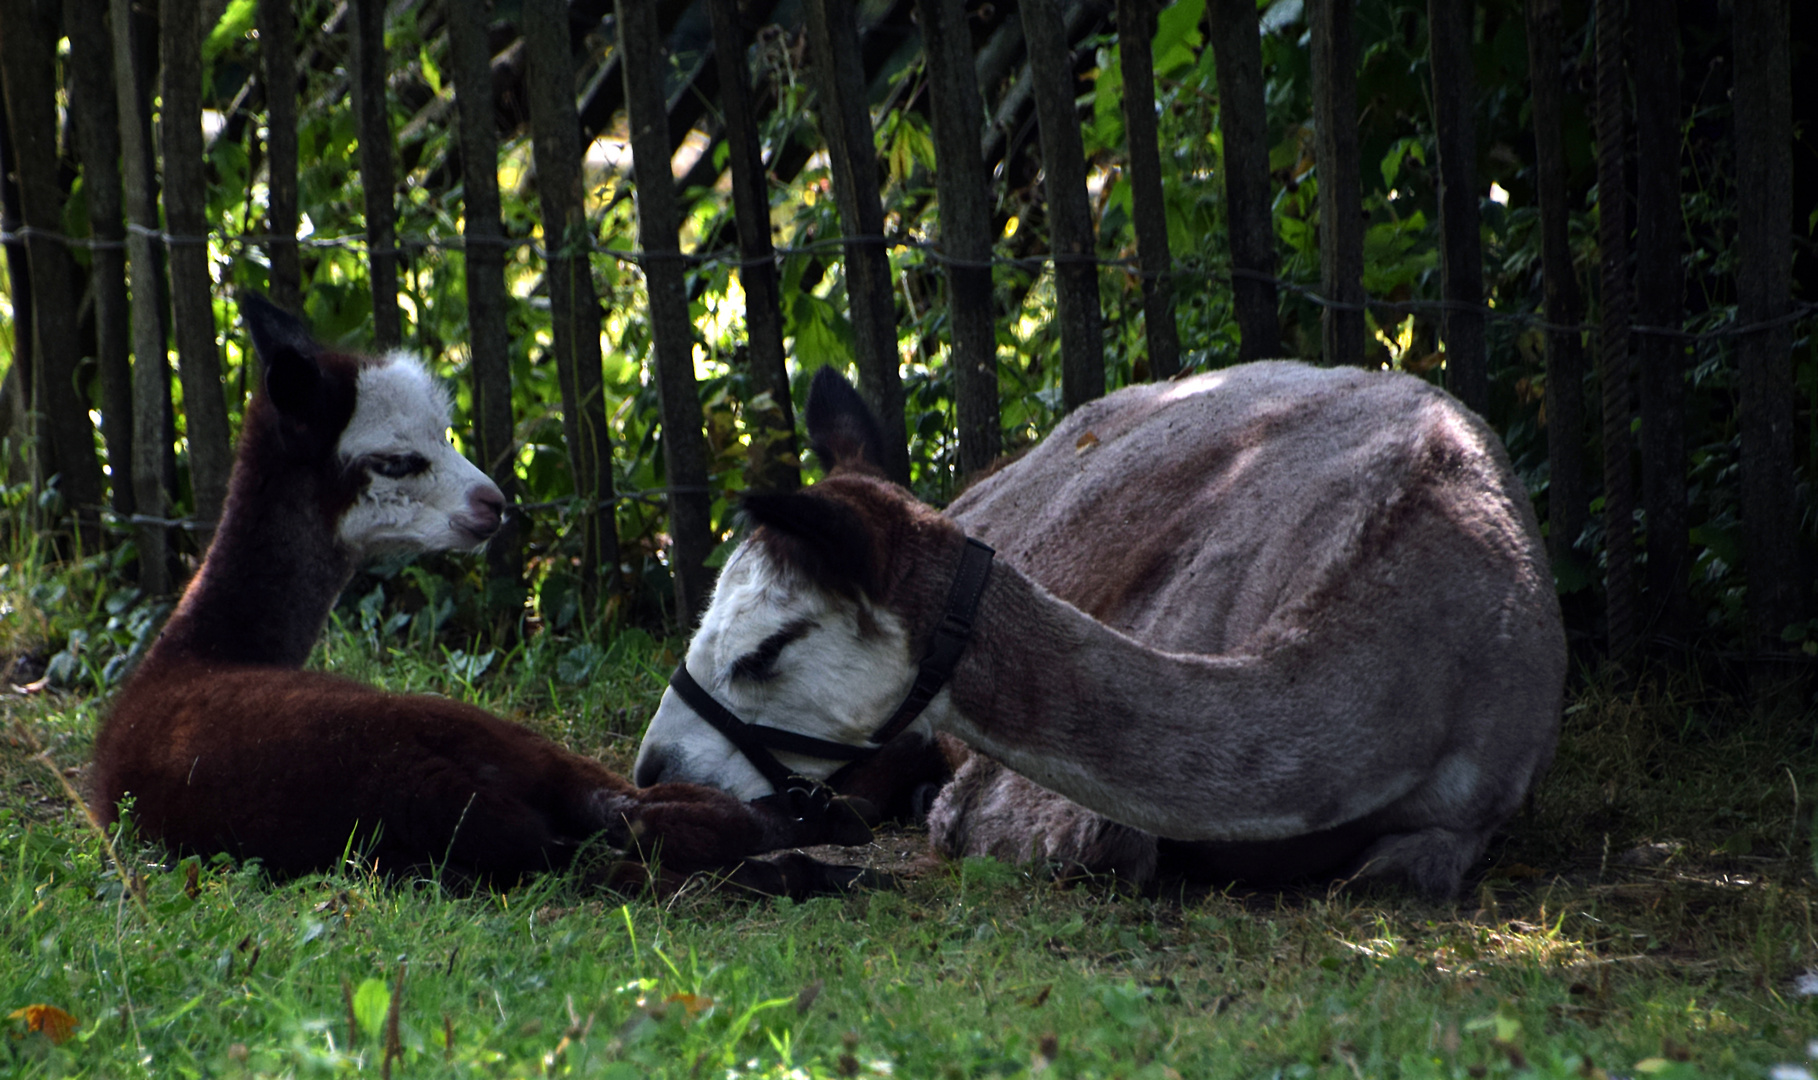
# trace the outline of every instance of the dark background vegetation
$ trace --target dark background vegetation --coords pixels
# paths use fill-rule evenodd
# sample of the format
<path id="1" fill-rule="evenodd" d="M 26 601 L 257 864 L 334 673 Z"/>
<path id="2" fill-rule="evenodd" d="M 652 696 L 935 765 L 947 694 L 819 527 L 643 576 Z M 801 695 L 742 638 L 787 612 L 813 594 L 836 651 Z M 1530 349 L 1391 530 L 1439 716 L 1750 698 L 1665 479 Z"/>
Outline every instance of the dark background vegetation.
<path id="1" fill-rule="evenodd" d="M 301 308 L 325 340 L 353 349 L 400 345 L 429 355 L 456 395 L 456 438 L 523 506 L 487 557 L 371 568 L 342 602 L 346 621 L 465 649 L 633 625 L 668 633 L 688 622 L 735 527 L 737 492 L 799 482 L 793 414 L 815 368 L 853 365 L 873 406 L 901 412 L 904 481 L 939 504 L 990 456 L 1034 442 L 1066 408 L 1104 388 L 1271 355 L 1399 369 L 1447 385 L 1493 422 L 1537 502 L 1579 658 L 1680 670 L 1799 703 L 1818 648 L 1811 481 L 1818 468 L 1818 358 L 1807 300 L 1817 294 L 1818 146 L 1814 133 L 1810 5 L 1766 2 L 1187 0 L 937 4 L 926 0 L 651 1 L 619 12 L 599 0 L 226 3 L 1 0 L 6 238 L 0 346 L 14 678 L 108 685 L 143 644 L 204 545 L 252 373 L 232 298 L 254 288 Z M 1153 98 L 1156 131 L 1145 142 L 1128 104 Z M 633 165 L 670 153 L 672 186 Z M 1543 207 L 1549 144 L 1558 205 Z"/>

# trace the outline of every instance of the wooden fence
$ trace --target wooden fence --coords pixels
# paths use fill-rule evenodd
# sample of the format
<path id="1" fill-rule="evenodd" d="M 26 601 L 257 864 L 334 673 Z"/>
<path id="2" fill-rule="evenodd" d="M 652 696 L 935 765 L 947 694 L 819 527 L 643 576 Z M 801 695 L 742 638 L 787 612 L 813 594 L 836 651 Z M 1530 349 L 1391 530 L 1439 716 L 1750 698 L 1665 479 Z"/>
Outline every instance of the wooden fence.
<path id="1" fill-rule="evenodd" d="M 475 445 L 488 472 L 517 496 L 503 262 L 514 239 L 500 219 L 499 133 L 531 130 L 563 424 L 584 530 L 581 576 L 594 601 L 618 591 L 610 412 L 601 377 L 601 320 L 582 156 L 623 112 L 636 176 L 638 264 L 648 285 L 652 379 L 658 389 L 677 614 L 685 626 L 706 599 L 715 544 L 685 270 L 689 259 L 735 244 L 749 332 L 746 364 L 771 403 L 750 484 L 782 489 L 799 483 L 768 188 L 824 151 L 831 171 L 860 390 L 890 433 L 888 473 L 909 480 L 898 312 L 878 187 L 875 104 L 929 114 L 938 162 L 938 241 L 925 246 L 946 280 L 961 469 L 982 469 L 1001 449 L 991 260 L 1042 257 L 1052 266 L 1067 409 L 1105 392 L 1099 249 L 1080 136 L 1082 42 L 1116 32 L 1149 371 L 1160 379 L 1181 368 L 1162 177 L 1149 58 L 1158 0 L 1018 0 L 617 0 L 523 0 L 505 22 L 486 0 L 213 3 L 0 0 L 7 129 L 5 224 L 17 337 L 7 390 L 37 483 L 54 474 L 87 539 L 98 543 L 102 507 L 135 522 L 142 584 L 167 593 L 177 492 L 203 526 L 219 512 L 230 455 L 219 342 L 224 328 L 209 268 L 201 78 L 209 35 L 256 33 L 260 65 L 240 73 L 229 128 L 265 116 L 263 227 L 242 238 L 268 262 L 270 293 L 295 307 L 312 250 L 298 238 L 298 89 L 304 72 L 344 66 L 357 124 L 374 342 L 385 348 L 403 341 L 398 259 L 418 239 L 398 236 L 397 103 L 415 102 L 412 124 L 458 124 L 457 154 L 436 175 L 461 184 Z M 1676 258 L 1678 189 L 1652 186 L 1677 119 L 1672 88 L 1648 77 L 1676 69 L 1677 31 L 1648 4 L 1601 1 L 1596 20 L 1604 235 L 1599 350 L 1609 646 L 1625 656 L 1666 621 L 1684 620 L 1684 457 L 1677 288 L 1656 273 Z M 1752 194 L 1742 220 L 1741 408 L 1751 582 L 1796 581 L 1798 523 L 1793 514 L 1790 256 L 1788 0 L 1736 0 L 1738 187 Z M 1585 560 L 1575 543 L 1592 515 L 1582 307 L 1565 237 L 1559 0 L 1528 0 L 1526 24 L 1544 264 L 1552 538 L 1557 561 Z M 1470 52 L 1477 7 L 1467 0 L 1429 0 L 1425 14 L 1440 197 L 1444 377 L 1451 391 L 1480 412 L 1490 404 L 1484 297 Z M 1282 353 L 1277 255 L 1255 0 L 1205 0 L 1204 36 L 1216 56 L 1232 293 L 1246 360 Z M 1408 310 L 1364 295 L 1355 10 L 1350 0 L 1306 0 L 1319 183 L 1319 286 L 1325 363 L 1366 363 L 1366 310 Z M 747 63 L 760 34 L 804 50 L 820 137 L 762 147 L 759 128 L 784 97 Z M 990 190 L 1033 137 L 1046 217 L 1045 250 L 1000 246 Z M 65 243 L 66 179 L 58 178 L 57 41 L 67 36 L 67 104 L 91 234 Z M 709 189 L 729 171 L 733 219 L 684 251 L 681 193 Z M 445 52 L 450 96 L 392 62 L 384 36 L 404 24 Z M 1807 603 L 1796 587 L 1751 586 L 1757 632 L 1769 636 Z M 921 51 L 927 93 L 892 96 L 886 70 L 905 49 Z M 1641 175 L 1631 264 L 1621 177 L 1633 122 Z M 187 484 L 174 477 L 170 358 L 174 350 L 187 438 Z M 95 323 L 93 400 L 79 386 L 78 307 Z M 1636 580 L 1636 474 L 1645 506 L 1653 578 Z M 513 580 L 525 572 L 516 535 L 492 545 L 493 573 Z M 690 131 L 708 145 L 681 178 L 668 165 Z M 1639 349 L 1640 469 L 1627 450 Z M 90 408 L 98 408 L 109 476 L 101 468 Z M 1634 72 L 1634 110 L 1623 98 L 1624 59 Z M 71 246 L 89 252 L 85 286 Z"/>

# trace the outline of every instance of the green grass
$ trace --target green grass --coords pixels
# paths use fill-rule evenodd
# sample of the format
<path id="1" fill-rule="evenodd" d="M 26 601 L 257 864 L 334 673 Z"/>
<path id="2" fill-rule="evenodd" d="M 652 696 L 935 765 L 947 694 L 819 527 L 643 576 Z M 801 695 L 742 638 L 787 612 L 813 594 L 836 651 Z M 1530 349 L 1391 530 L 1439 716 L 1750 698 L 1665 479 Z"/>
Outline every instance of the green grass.
<path id="1" fill-rule="evenodd" d="M 0 1070 L 22 1076 L 502 1076 L 1291 1077 L 1697 1075 L 1764 1077 L 1775 1063 L 1802 1062 L 1818 1027 L 1818 1005 L 1793 993 L 1791 979 L 1818 960 L 1808 839 L 1818 768 L 1810 723 L 1754 721 L 1726 696 L 1686 681 L 1663 690 L 1619 694 L 1594 684 L 1575 693 L 1559 758 L 1531 812 L 1513 822 L 1482 885 L 1455 906 L 1345 893 L 1132 895 L 1106 882 L 1060 887 L 1033 870 L 985 861 L 935 865 L 898 889 L 790 904 L 691 888 L 664 900 L 599 893 L 565 877 L 472 897 L 350 873 L 272 884 L 243 867 L 174 865 L 155 849 L 123 843 L 120 856 L 146 886 L 140 907 L 35 750 L 39 743 L 78 786 L 100 706 L 91 694 L 7 695 L 0 749 L 0 1016 L 34 1005 L 56 1006 L 78 1022 L 61 1045 L 17 1016 L 0 1036 Z M 674 654 L 635 634 L 605 648 L 544 639 L 487 664 L 437 649 L 382 650 L 371 635 L 336 628 L 315 663 L 398 689 L 432 690 L 477 701 L 624 767 Z M 386 1063 L 388 1017 L 395 1002 L 396 1060 Z M 920 838 L 902 833 L 879 843 L 912 847 Z"/>

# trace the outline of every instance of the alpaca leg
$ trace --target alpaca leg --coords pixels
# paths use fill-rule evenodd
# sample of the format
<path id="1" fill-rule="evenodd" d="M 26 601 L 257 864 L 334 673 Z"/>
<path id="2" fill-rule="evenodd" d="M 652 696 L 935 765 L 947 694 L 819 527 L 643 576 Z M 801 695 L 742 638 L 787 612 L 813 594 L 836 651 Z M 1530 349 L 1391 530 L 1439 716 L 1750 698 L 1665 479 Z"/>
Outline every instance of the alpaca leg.
<path id="1" fill-rule="evenodd" d="M 1384 835 L 1366 850 L 1348 879 L 1352 884 L 1369 887 L 1380 884 L 1405 887 L 1431 900 L 1442 901 L 1457 897 L 1466 875 L 1482 854 L 1489 835 L 1485 833 L 1433 827 L 1414 832 Z"/>
<path id="2" fill-rule="evenodd" d="M 1110 874 L 1140 886 L 1153 880 L 1157 863 L 1157 840 L 1154 835 L 1116 823 L 1034 783 L 983 755 L 974 754 L 941 792 L 929 814 L 930 838 L 936 848 L 951 858 L 985 854 L 1009 862 L 1045 861 L 1062 874 Z"/>

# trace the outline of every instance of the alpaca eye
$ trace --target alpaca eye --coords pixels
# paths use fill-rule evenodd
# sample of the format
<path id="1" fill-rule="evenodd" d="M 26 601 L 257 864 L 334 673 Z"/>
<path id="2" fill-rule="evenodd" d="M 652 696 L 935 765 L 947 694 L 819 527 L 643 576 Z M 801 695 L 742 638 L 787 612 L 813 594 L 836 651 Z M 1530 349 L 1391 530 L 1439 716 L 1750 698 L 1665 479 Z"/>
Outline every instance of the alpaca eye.
<path id="1" fill-rule="evenodd" d="M 369 467 L 372 472 L 388 478 L 399 479 L 422 474 L 429 469 L 430 463 L 424 456 L 414 453 L 378 456 L 371 459 Z"/>
<path id="2" fill-rule="evenodd" d="M 756 649 L 734 662 L 731 672 L 732 678 L 755 682 L 764 682 L 776 677 L 775 665 L 783 649 L 788 645 L 806 635 L 816 625 L 810 620 L 798 620 L 775 632 L 758 645 Z"/>

